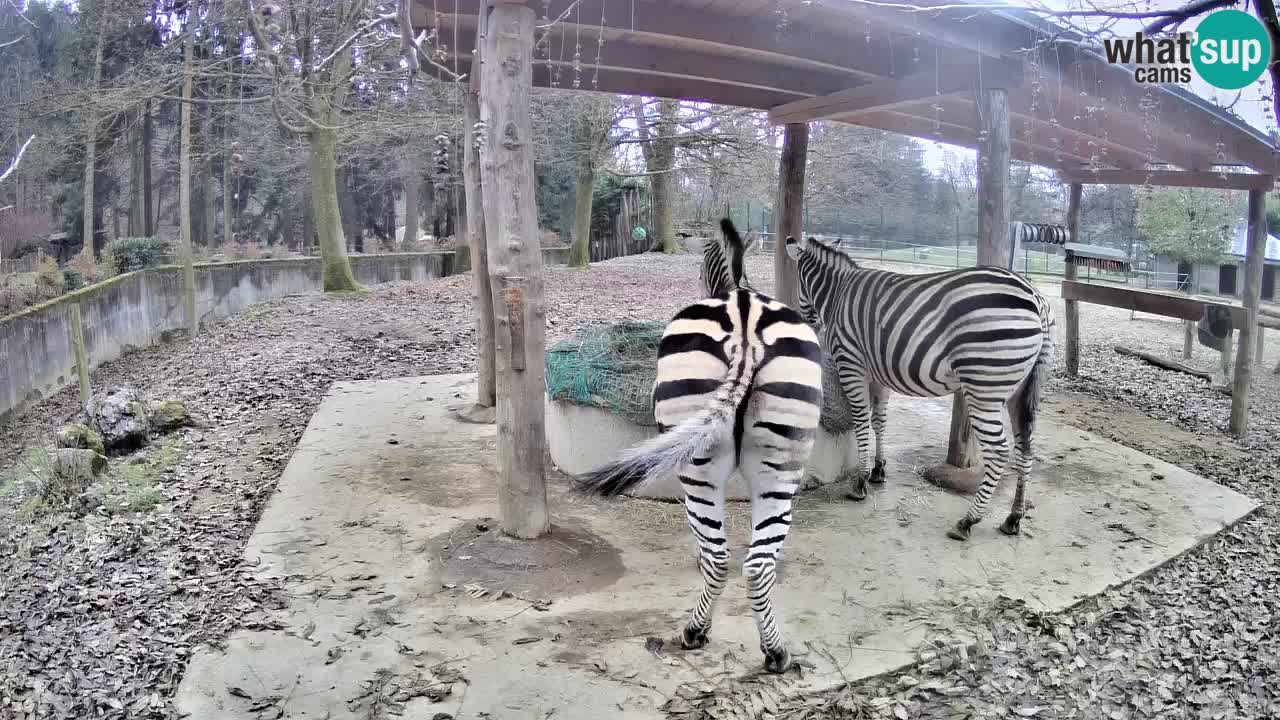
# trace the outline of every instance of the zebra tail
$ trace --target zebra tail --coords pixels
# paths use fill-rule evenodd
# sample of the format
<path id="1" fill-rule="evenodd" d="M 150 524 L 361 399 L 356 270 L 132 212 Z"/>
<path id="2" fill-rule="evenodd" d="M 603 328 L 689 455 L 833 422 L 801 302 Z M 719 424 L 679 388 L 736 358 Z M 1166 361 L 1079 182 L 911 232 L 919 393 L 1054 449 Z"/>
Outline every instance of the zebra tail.
<path id="1" fill-rule="evenodd" d="M 1021 413 L 1019 430 L 1023 438 L 1030 438 L 1032 433 L 1045 387 L 1052 373 L 1055 346 L 1053 336 L 1055 322 L 1049 304 L 1044 302 L 1042 314 L 1042 324 L 1043 342 L 1035 364 L 1021 391 Z"/>
<path id="2" fill-rule="evenodd" d="M 732 281 L 735 288 L 741 288 L 744 274 L 744 265 L 745 245 L 735 226 L 730 218 L 726 217 L 720 221 L 721 229 L 726 238 L 729 251 L 729 261 Z"/>
<path id="3" fill-rule="evenodd" d="M 625 493 L 659 478 L 673 474 L 697 457 L 705 455 L 717 445 L 730 439 L 738 405 L 743 401 L 753 381 L 756 360 L 750 347 L 740 348 L 731 360 L 726 378 L 717 388 L 708 406 L 700 412 L 668 430 L 626 451 L 616 459 L 601 467 L 575 477 L 575 491 L 582 494 L 612 496 Z"/>

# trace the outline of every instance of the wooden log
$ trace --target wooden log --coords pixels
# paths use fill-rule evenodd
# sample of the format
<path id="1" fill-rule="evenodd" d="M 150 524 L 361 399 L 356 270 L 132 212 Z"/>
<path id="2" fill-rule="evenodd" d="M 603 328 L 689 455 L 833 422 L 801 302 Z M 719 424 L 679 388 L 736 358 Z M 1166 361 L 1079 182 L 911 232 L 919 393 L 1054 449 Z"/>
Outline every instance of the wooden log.
<path id="1" fill-rule="evenodd" d="M 1197 369 L 1176 361 L 1167 360 L 1151 354 L 1120 346 L 1114 346 L 1114 351 L 1119 354 L 1135 357 L 1161 368 L 1187 374 L 1212 382 L 1214 378 L 1213 373 Z"/>
<path id="2" fill-rule="evenodd" d="M 1077 378 L 1079 369 L 1079 306 L 1077 300 L 1066 300 L 1064 324 L 1065 328 L 1065 362 L 1068 376 Z M 1083 185 L 1079 183 L 1074 183 L 1069 186 L 1069 201 L 1067 215 L 1067 229 L 1070 242 L 1078 242 Z M 1078 276 L 1078 266 L 1068 260 L 1064 267 L 1064 280 L 1075 281 Z"/>
<path id="3" fill-rule="evenodd" d="M 977 92 L 977 126 L 979 139 L 977 151 L 978 181 L 977 195 L 979 204 L 977 264 L 1009 268 L 1012 261 L 1012 242 L 1008 231 L 1009 203 L 1008 187 L 1010 154 L 1010 136 L 1008 91 L 1002 88 L 988 88 Z M 972 438 L 963 399 L 958 393 L 954 398 L 949 437 L 947 463 L 957 468 L 972 467 L 978 457 L 977 442 Z"/>
<path id="4" fill-rule="evenodd" d="M 530 113 L 535 10 L 527 5 L 497 2 L 490 9 L 483 36 L 479 101 L 480 117 L 487 129 L 481 149 L 481 176 L 490 282 L 494 294 L 499 482 L 498 494 L 501 528 L 509 535 L 527 539 L 544 535 L 550 528 L 546 494 L 544 461 L 545 319 L 541 257 L 533 178 L 533 140 Z"/>
<path id="5" fill-rule="evenodd" d="M 488 424 L 495 421 L 496 392 L 493 295 L 490 285 L 488 254 L 485 230 L 485 215 L 477 134 L 474 128 L 480 117 L 479 104 L 479 77 L 473 74 L 463 94 L 464 116 L 464 136 L 463 167 L 465 202 L 466 241 L 469 247 L 472 276 L 472 294 L 476 316 L 477 370 L 477 400 L 474 406 L 459 415 L 466 421 Z M 477 47 L 484 28 L 482 21 L 477 28 Z"/>
<path id="6" fill-rule="evenodd" d="M 1248 421 L 1249 389 L 1252 377 L 1254 356 L 1252 352 L 1255 333 L 1259 333 L 1258 321 L 1263 270 L 1267 237 L 1267 226 L 1265 214 L 1265 190 L 1257 189 L 1249 191 L 1248 217 L 1248 234 L 1245 275 L 1242 300 L 1246 317 L 1243 323 L 1239 325 L 1239 349 L 1236 355 L 1231 414 L 1229 426 L 1231 433 L 1241 437 L 1247 433 Z"/>
<path id="7" fill-rule="evenodd" d="M 77 372 L 81 404 L 82 410 L 87 404 L 91 395 L 91 389 L 89 377 L 89 367 L 83 331 L 83 324 L 81 306 L 79 302 L 70 304 L 69 313 L 69 339 L 72 346 Z"/>
<path id="8" fill-rule="evenodd" d="M 787 123 L 785 127 L 779 167 L 778 207 L 775 250 L 774 254 L 775 278 L 775 298 L 793 307 L 798 306 L 798 267 L 786 252 L 784 239 L 789 236 L 799 236 L 802 232 L 805 174 L 808 140 L 808 123 Z"/>

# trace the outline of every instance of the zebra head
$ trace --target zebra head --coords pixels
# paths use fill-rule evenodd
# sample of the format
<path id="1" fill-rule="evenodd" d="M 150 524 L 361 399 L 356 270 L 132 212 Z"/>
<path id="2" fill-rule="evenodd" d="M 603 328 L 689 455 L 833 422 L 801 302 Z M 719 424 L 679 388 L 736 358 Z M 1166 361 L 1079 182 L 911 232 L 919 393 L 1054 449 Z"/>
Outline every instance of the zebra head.
<path id="1" fill-rule="evenodd" d="M 758 236 L 753 234 L 744 241 L 729 218 L 724 218 L 721 222 L 721 229 L 724 235 L 723 239 L 695 239 L 690 237 L 681 238 L 689 252 L 696 252 L 700 249 L 703 255 L 703 261 L 700 267 L 700 280 L 705 297 L 723 296 L 735 289 L 749 287 L 749 283 L 745 277 L 744 264 L 744 256 L 758 240 Z"/>
<path id="2" fill-rule="evenodd" d="M 857 269 L 857 265 L 851 257 L 811 236 L 806 239 L 799 240 L 789 235 L 784 242 L 788 256 L 797 262 L 799 278 L 798 288 L 799 312 L 806 322 L 815 328 L 820 328 L 828 299 L 834 295 L 832 291 L 835 284 L 844 271 Z"/>

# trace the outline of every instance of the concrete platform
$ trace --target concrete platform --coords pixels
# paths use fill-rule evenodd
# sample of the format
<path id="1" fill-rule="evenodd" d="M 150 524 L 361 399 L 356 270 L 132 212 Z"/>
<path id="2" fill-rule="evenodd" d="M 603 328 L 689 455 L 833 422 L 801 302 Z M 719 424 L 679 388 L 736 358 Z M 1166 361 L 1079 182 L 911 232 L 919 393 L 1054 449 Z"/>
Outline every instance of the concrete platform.
<path id="1" fill-rule="evenodd" d="M 558 469 L 569 475 L 581 474 L 601 466 L 623 451 L 657 435 L 657 428 L 639 425 L 605 409 L 544 398 L 546 409 L 546 436 L 549 456 Z M 858 470 L 858 450 L 854 433 L 838 436 L 819 428 L 806 470 L 804 491 L 833 483 Z M 683 489 L 673 473 L 626 494 L 636 497 L 683 500 Z M 735 472 L 731 478 L 726 493 L 728 500 L 748 500 L 751 494 L 741 476 Z"/>
<path id="2" fill-rule="evenodd" d="M 335 719 L 377 717 L 535 719 L 661 718 L 667 700 L 743 686 L 781 694 L 816 691 L 909 663 L 927 643 L 965 643 L 967 620 L 999 594 L 1024 600 L 1033 608 L 1051 612 L 1144 572 L 1213 535 L 1256 507 L 1253 501 L 1181 469 L 1044 418 L 1036 441 L 1040 458 L 1028 494 L 1034 504 L 1019 539 L 995 531 L 1010 501 L 1007 487 L 996 496 L 990 516 L 964 545 L 944 536 L 969 501 L 922 482 L 916 470 L 943 457 L 950 400 L 892 399 L 888 483 L 860 504 L 843 499 L 844 488 L 825 487 L 800 496 L 777 591 L 791 645 L 806 667 L 785 677 L 761 676 L 757 637 L 738 567 L 718 609 L 710 643 L 703 651 L 681 652 L 675 638 L 701 584 L 680 505 L 639 499 L 584 500 L 566 496 L 564 479 L 551 479 L 554 534 L 531 544 L 504 539 L 495 529 L 494 427 L 457 423 L 447 408 L 472 403 L 472 377 L 456 375 L 335 384 L 314 417 L 245 551 L 260 573 L 282 577 L 292 604 L 266 620 L 281 629 L 233 634 L 223 650 L 202 649 L 194 656 L 179 690 L 178 708 L 202 720 L 272 717 Z M 746 504 L 736 504 L 729 534 L 735 551 L 744 546 Z"/>

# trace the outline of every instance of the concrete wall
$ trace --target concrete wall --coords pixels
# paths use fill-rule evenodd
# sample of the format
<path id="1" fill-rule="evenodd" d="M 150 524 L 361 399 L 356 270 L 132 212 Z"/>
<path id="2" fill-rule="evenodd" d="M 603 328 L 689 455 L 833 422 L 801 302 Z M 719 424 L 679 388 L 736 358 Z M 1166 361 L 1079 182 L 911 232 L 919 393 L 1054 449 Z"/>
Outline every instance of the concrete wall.
<path id="1" fill-rule="evenodd" d="M 91 368 L 119 357 L 131 346 L 142 347 L 159 342 L 165 332 L 185 328 L 180 267 L 166 266 L 122 275 L 0 319 L 0 420 L 76 381 L 74 354 L 69 339 L 70 308 L 77 302 L 81 308 L 85 346 Z M 321 262 L 316 257 L 196 264 L 197 308 L 202 322 L 227 317 L 256 303 L 293 294 L 317 292 L 321 289 Z M 422 281 L 454 274 L 453 252 L 433 252 L 351 256 L 351 263 L 356 279 L 365 286 L 400 280 Z M 569 250 L 556 248 L 543 250 L 546 264 L 565 264 Z"/>

